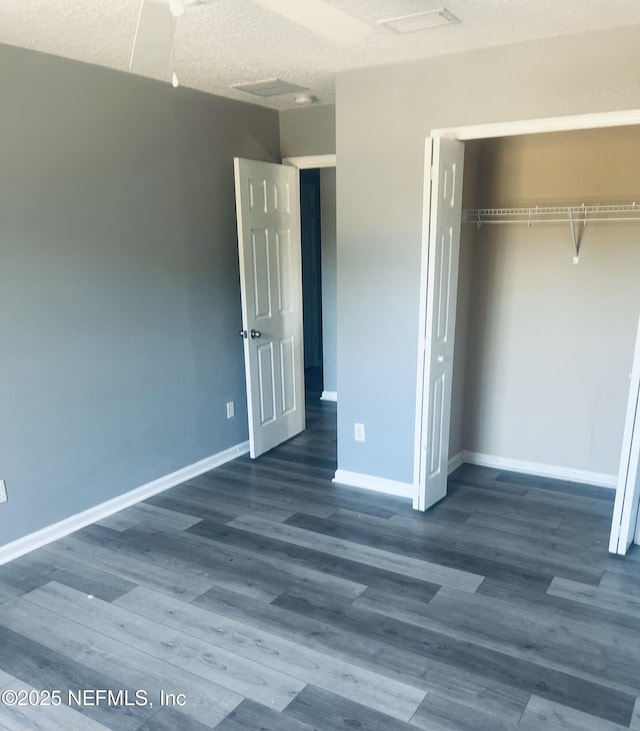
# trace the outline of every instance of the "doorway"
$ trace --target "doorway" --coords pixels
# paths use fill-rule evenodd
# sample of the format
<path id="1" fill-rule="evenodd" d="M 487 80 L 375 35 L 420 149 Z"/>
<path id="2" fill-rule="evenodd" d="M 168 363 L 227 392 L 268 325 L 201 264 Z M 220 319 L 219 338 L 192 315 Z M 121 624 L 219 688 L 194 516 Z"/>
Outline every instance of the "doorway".
<path id="1" fill-rule="evenodd" d="M 335 154 L 284 159 L 283 163 L 298 167 L 300 174 L 300 192 L 303 310 L 305 390 L 307 401 L 337 401 L 337 353 L 336 230 L 336 171 Z"/>
<path id="2" fill-rule="evenodd" d="M 250 455 L 254 458 L 305 430 L 304 343 L 302 292 L 302 247 L 300 224 L 300 169 L 319 168 L 335 168 L 335 155 L 308 158 L 287 158 L 281 164 L 238 158 L 234 159 L 242 315 L 242 329 L 240 333 L 244 341 Z M 335 217 L 335 182 L 332 189 L 332 208 Z M 331 328 L 323 326 L 321 331 L 325 333 Z"/>
<path id="3" fill-rule="evenodd" d="M 425 341 L 425 336 L 428 317 L 427 281 L 429 241 L 429 222 L 433 225 L 433 201 L 438 201 L 435 192 L 439 182 L 436 168 L 433 193 L 429 185 L 425 185 L 425 227 L 423 239 L 423 273 L 421 291 L 421 312 L 420 348 L 418 374 L 418 412 L 416 416 L 416 438 L 414 482 L 417 488 L 414 506 L 423 509 L 426 489 L 424 466 L 427 434 L 437 433 L 433 429 L 429 433 L 427 421 L 429 414 L 425 412 L 424 421 L 421 410 L 423 405 L 423 393 L 427 397 L 426 391 L 425 374 L 431 355 L 431 344 Z M 535 120 L 529 122 L 435 131 L 434 137 L 438 139 L 447 137 L 460 140 L 481 139 L 487 137 L 510 136 L 558 130 L 588 129 L 636 124 L 640 121 L 640 115 L 637 110 L 630 112 L 557 119 L 553 120 Z M 425 165 L 425 180 L 429 182 L 432 172 L 432 161 L 429 155 Z M 455 289 L 458 283 L 458 273 L 456 265 L 448 284 Z M 451 413 L 451 401 L 444 405 L 443 414 L 448 418 Z M 570 241 L 569 227 L 567 222 L 566 241 Z M 444 476 L 446 494 L 446 465 Z M 448 457 L 448 443 L 444 449 Z M 445 440 L 445 435 L 439 435 Z M 569 252 L 571 248 L 568 242 Z M 455 319 L 455 308 L 453 314 Z"/>
<path id="4" fill-rule="evenodd" d="M 323 390 L 323 332 L 322 241 L 323 235 L 321 215 L 321 182 L 319 169 L 300 170 L 300 203 L 302 271 L 305 393 L 307 401 L 319 398 Z"/>

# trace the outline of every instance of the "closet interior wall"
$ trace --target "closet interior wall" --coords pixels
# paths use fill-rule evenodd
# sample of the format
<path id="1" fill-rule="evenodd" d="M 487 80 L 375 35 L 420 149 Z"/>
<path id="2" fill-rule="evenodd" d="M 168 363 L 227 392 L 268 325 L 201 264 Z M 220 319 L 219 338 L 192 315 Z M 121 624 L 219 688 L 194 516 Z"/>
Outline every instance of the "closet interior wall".
<path id="1" fill-rule="evenodd" d="M 586 473 L 614 481 L 618 466 L 640 300 L 640 222 L 590 223 L 582 233 L 580 263 L 574 264 L 570 224 L 462 225 L 450 448 L 450 457 L 461 452 Z M 466 142 L 463 208 L 549 206 L 640 201 L 640 127 L 620 128 L 521 136 Z"/>

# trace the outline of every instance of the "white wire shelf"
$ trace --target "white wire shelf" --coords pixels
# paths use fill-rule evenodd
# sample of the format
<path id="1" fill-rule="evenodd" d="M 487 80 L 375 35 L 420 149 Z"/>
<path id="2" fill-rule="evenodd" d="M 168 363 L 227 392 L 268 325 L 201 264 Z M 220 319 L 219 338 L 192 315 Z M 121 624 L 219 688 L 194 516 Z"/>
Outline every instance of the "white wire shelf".
<path id="1" fill-rule="evenodd" d="M 479 228 L 485 224 L 526 224 L 530 226 L 534 224 L 569 224 L 572 237 L 574 256 L 573 262 L 578 264 L 581 238 L 588 223 L 609 222 L 627 222 L 640 221 L 640 205 L 635 202 L 627 204 L 600 204 L 544 207 L 540 206 L 521 208 L 500 208 L 464 209 L 462 218 L 463 222 L 474 224 Z M 579 234 L 576 230 L 576 225 L 583 227 Z"/>
<path id="2" fill-rule="evenodd" d="M 474 223 L 479 226 L 486 223 L 492 224 L 523 223 L 531 224 L 538 223 L 569 223 L 573 220 L 580 223 L 597 222 L 633 221 L 640 220 L 640 204 L 634 202 L 629 204 L 602 204 L 544 207 L 538 206 L 522 208 L 499 208 L 467 209 L 463 210 L 463 221 L 467 223 Z"/>

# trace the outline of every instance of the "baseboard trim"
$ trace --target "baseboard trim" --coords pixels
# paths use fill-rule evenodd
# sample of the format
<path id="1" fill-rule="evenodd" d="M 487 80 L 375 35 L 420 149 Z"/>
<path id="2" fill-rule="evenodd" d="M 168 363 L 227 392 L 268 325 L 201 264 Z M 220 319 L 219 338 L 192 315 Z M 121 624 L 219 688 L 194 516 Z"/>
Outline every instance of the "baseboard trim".
<path id="1" fill-rule="evenodd" d="M 463 451 L 459 451 L 459 452 L 450 458 L 448 464 L 448 475 L 449 475 L 461 466 L 464 462 L 464 455 Z"/>
<path id="2" fill-rule="evenodd" d="M 337 392 L 335 391 L 323 391 L 320 398 L 325 401 L 337 402 Z"/>
<path id="3" fill-rule="evenodd" d="M 492 468 L 501 469 L 544 477 L 594 485 L 609 489 L 615 489 L 618 476 L 563 467 L 559 466 L 494 456 L 464 450 L 462 454 L 462 461 L 468 463 Z"/>
<path id="4" fill-rule="evenodd" d="M 90 524 L 103 519 L 121 510 L 215 468 L 249 451 L 249 441 L 234 446 L 132 490 L 53 524 L 0 547 L 0 565 L 10 561 L 65 536 Z"/>
<path id="5" fill-rule="evenodd" d="M 413 498 L 415 491 L 415 487 L 411 484 L 365 474 L 338 469 L 332 481 L 335 483 L 401 497 L 411 499 Z"/>

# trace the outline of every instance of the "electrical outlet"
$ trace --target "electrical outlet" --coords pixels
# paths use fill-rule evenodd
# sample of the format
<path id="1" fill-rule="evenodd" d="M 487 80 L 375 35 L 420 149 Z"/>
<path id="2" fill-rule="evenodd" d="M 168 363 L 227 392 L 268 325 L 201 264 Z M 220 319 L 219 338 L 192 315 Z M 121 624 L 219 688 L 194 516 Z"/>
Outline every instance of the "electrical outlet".
<path id="1" fill-rule="evenodd" d="M 7 497 L 6 485 L 4 480 L 0 480 L 0 503 L 6 502 L 8 498 Z"/>
<path id="2" fill-rule="evenodd" d="M 234 403 L 233 401 L 229 401 L 226 405 L 227 419 L 230 419 L 234 417 L 235 413 Z"/>
<path id="3" fill-rule="evenodd" d="M 365 440 L 365 428 L 364 424 L 360 423 L 354 423 L 354 435 L 355 441 L 364 442 Z"/>

